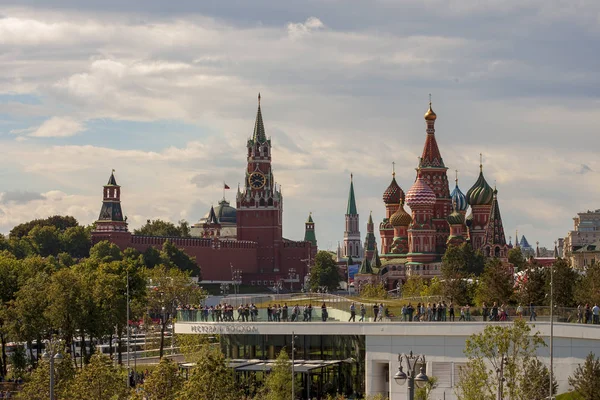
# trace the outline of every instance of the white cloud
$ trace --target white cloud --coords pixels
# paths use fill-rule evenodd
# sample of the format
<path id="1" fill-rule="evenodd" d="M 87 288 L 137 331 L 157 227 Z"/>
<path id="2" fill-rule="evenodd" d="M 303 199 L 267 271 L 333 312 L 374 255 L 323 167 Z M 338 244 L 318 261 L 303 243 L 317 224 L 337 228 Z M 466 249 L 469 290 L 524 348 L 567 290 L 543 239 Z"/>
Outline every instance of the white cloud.
<path id="1" fill-rule="evenodd" d="M 313 31 L 323 29 L 325 26 L 322 21 L 315 17 L 310 17 L 303 23 L 288 23 L 287 28 L 289 36 L 293 38 L 297 38 L 305 35 Z"/>
<path id="2" fill-rule="evenodd" d="M 10 133 L 21 135 L 26 135 L 32 137 L 41 137 L 45 138 L 54 137 L 68 137 L 73 136 L 81 132 L 86 130 L 85 124 L 70 117 L 52 117 L 38 126 L 24 129 L 15 129 L 10 131 Z M 22 139 L 22 137 L 17 139 Z"/>

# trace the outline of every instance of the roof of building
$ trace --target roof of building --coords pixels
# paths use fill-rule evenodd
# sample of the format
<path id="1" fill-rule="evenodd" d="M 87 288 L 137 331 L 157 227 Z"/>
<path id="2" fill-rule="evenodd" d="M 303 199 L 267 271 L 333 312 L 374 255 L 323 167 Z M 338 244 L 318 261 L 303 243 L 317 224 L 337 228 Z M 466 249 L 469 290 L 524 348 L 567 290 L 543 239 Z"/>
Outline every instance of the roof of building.
<path id="1" fill-rule="evenodd" d="M 576 250 L 574 252 L 578 253 L 593 252 L 600 252 L 600 241 L 596 241 L 596 242 L 589 244 L 587 244 Z"/>
<path id="2" fill-rule="evenodd" d="M 106 186 L 119 186 L 116 181 L 114 174 L 115 171 L 113 169 L 112 171 L 107 184 Z"/>
<path id="3" fill-rule="evenodd" d="M 491 205 L 493 201 L 494 191 L 489 185 L 485 179 L 482 170 L 482 166 L 480 163 L 480 173 L 478 178 L 474 185 L 469 189 L 466 195 L 467 201 L 471 206 L 476 205 Z"/>
<path id="4" fill-rule="evenodd" d="M 391 182 L 384 192 L 383 195 L 383 202 L 386 204 L 398 204 L 402 199 L 403 201 L 405 196 L 404 192 L 398 184 L 395 178 L 395 173 L 393 173 L 393 177 Z"/>
<path id="5" fill-rule="evenodd" d="M 357 210 L 355 197 L 353 183 L 353 176 L 351 173 L 351 182 L 348 199 L 348 203 L 347 210 L 346 214 L 350 215 L 354 215 L 358 214 Z"/>
<path id="6" fill-rule="evenodd" d="M 255 124 L 252 141 L 255 143 L 266 143 L 267 139 L 265 132 L 261 110 L 260 102 L 261 98 L 260 93 L 258 95 L 258 107 Z"/>
<path id="7" fill-rule="evenodd" d="M 404 208 L 404 201 L 401 201 L 398 208 L 394 214 L 392 214 L 389 221 L 392 226 L 409 226 L 412 221 L 411 215 L 406 212 Z"/>
<path id="8" fill-rule="evenodd" d="M 455 182 L 455 187 L 451 194 L 452 201 L 458 211 L 466 211 L 468 207 L 468 204 L 466 195 L 462 192 L 458 186 L 458 177 Z"/>
<path id="9" fill-rule="evenodd" d="M 369 261 L 367 257 L 364 257 L 359 269 L 358 274 L 374 274 L 374 272 L 372 268 L 370 260 Z"/>
<path id="10" fill-rule="evenodd" d="M 454 209 L 453 211 L 447 218 L 449 225 L 460 225 L 464 224 L 465 220 L 465 218 L 463 214 Z"/>
<path id="11" fill-rule="evenodd" d="M 523 234 L 519 243 L 520 247 L 525 248 L 532 248 L 528 242 L 525 236 Z"/>
<path id="12" fill-rule="evenodd" d="M 211 204 L 211 208 L 209 212 L 208 217 L 205 223 L 211 225 L 219 224 L 219 220 L 218 217 L 217 217 L 213 206 Z"/>
<path id="13" fill-rule="evenodd" d="M 214 212 L 220 224 L 236 224 L 236 215 L 237 211 L 236 208 L 230 206 L 230 203 L 226 199 L 222 199 L 219 203 L 217 207 L 214 207 Z M 200 221 L 202 223 L 207 222 L 210 216 L 211 212 L 210 210 Z M 210 209 L 213 209 L 212 205 Z"/>
<path id="14" fill-rule="evenodd" d="M 494 189 L 493 194 L 493 201 L 488 224 L 486 229 L 485 244 L 492 245 L 496 245 L 505 246 L 506 244 L 505 234 L 502 221 L 497 198 L 497 191 L 498 190 Z"/>
<path id="15" fill-rule="evenodd" d="M 310 242 L 314 245 L 316 246 L 317 245 L 317 241 L 315 232 L 314 227 L 314 222 L 312 218 L 312 213 L 310 213 L 308 219 L 306 223 L 304 241 L 306 241 Z M 309 230 L 308 226 L 309 224 L 313 224 L 313 228 Z"/>
<path id="16" fill-rule="evenodd" d="M 431 188 L 420 178 L 417 179 L 406 195 L 406 203 L 409 207 L 418 206 L 433 206 L 437 199 L 435 194 Z"/>

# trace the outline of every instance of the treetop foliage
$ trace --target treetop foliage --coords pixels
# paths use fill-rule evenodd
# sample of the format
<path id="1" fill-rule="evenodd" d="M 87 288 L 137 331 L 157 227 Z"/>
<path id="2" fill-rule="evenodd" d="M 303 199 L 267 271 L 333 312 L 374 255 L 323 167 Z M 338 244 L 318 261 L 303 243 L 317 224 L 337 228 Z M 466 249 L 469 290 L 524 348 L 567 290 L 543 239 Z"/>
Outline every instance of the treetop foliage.
<path id="1" fill-rule="evenodd" d="M 171 222 L 157 219 L 155 220 L 148 220 L 143 226 L 133 231 L 135 235 L 168 237 L 191 237 L 189 223 L 184 220 L 180 220 L 177 226 Z"/>

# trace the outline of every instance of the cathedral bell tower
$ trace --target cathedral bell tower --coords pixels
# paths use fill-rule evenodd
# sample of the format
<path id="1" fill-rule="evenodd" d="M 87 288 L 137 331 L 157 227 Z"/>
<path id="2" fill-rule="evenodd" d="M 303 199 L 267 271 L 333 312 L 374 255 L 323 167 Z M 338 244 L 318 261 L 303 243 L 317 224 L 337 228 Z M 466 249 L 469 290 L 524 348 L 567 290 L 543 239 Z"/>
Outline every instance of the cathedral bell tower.
<path id="1" fill-rule="evenodd" d="M 247 142 L 247 164 L 244 187 L 237 194 L 237 239 L 258 242 L 258 264 L 260 272 L 278 272 L 280 268 L 280 249 L 282 245 L 282 198 L 281 189 L 277 187 L 272 173 L 271 158 L 271 140 L 266 137 L 261 110 L 261 97 L 259 93 L 258 98 L 258 107 L 253 135 Z"/>

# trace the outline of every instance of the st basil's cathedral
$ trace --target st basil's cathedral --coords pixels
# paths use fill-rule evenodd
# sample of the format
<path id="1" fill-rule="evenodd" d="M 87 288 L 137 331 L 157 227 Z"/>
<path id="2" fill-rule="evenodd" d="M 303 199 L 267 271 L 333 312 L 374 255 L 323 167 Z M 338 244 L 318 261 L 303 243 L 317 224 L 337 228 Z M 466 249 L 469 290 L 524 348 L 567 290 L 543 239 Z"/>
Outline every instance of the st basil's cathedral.
<path id="1" fill-rule="evenodd" d="M 372 216 L 367 223 L 367 234 L 363 245 L 360 240 L 354 190 L 354 184 L 351 180 L 343 245 L 338 246 L 337 261 L 341 264 L 359 264 L 358 270 L 354 277 L 355 283 L 378 280 L 386 283 L 388 288 L 395 288 L 399 283 L 403 283 L 411 276 L 417 275 L 427 279 L 441 275 L 441 260 L 448 246 L 458 246 L 466 242 L 470 243 L 474 250 L 480 250 L 486 257 L 496 257 L 506 263 L 510 246 L 506 241 L 498 200 L 498 191 L 488 184 L 484 176 L 482 162 L 480 161 L 478 178 L 465 195 L 458 186 L 458 175 L 455 180 L 455 186 L 451 193 L 447 173 L 447 168 L 441 155 L 435 135 L 435 123 L 437 116 L 430 103 L 424 116 L 426 127 L 425 145 L 418 164 L 416 178 L 411 188 L 405 193 L 397 182 L 394 169 L 391 182 L 382 195 L 386 215 L 379 225 L 381 248 L 377 247 Z M 405 205 L 410 208 L 410 213 L 406 211 Z"/>

